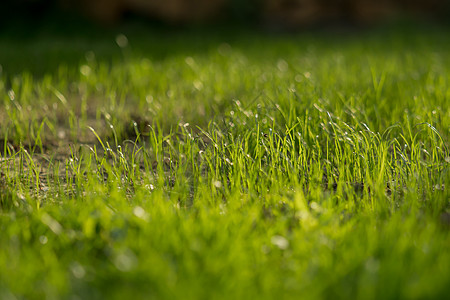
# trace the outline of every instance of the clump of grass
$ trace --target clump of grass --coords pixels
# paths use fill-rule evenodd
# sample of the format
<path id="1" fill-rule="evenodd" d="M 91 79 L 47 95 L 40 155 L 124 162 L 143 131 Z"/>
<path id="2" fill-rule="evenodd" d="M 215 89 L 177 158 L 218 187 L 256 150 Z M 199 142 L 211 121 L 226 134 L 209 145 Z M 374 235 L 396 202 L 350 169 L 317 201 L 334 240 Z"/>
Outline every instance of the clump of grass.
<path id="1" fill-rule="evenodd" d="M 325 34 L 276 37 L 253 33 L 202 40 L 172 34 L 169 40 L 136 33 L 127 33 L 129 44 L 119 49 L 110 48 L 115 39 L 97 39 L 91 50 L 87 38 L 76 46 L 86 45 L 86 55 L 78 61 L 43 70 L 10 72 L 1 74 L 0 131 L 1 148 L 0 201 L 0 297 L 49 298 L 230 298 L 381 298 L 385 299 L 444 298 L 449 292 L 450 273 L 445 266 L 450 265 L 448 224 L 449 204 L 449 113 L 447 108 L 450 60 L 447 51 L 450 40 L 441 31 L 395 34 L 388 30 L 340 40 Z M 0 50 L 0 57 L 17 59 L 38 43 L 32 40 L 18 53 Z M 73 44 L 57 44 L 65 54 Z M 19 45 L 11 42 L 6 49 L 19 50 Z M 154 46 L 158 38 L 162 46 Z"/>

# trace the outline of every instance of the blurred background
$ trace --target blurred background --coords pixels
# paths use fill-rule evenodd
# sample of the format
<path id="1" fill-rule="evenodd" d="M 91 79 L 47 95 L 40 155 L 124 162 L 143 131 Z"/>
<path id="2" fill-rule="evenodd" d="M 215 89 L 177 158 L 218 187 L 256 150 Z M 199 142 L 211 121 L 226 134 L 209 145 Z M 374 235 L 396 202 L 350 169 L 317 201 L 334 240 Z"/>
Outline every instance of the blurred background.
<path id="1" fill-rule="evenodd" d="M 83 18 L 107 26 L 113 26 L 134 18 L 138 18 L 166 24 L 177 25 L 224 23 L 244 23 L 269 28 L 294 29 L 327 24 L 345 23 L 359 26 L 370 25 L 395 19 L 444 21 L 448 23 L 450 8 L 450 0 L 444 0 L 166 0 L 162 1 L 158 0 L 2 0 L 0 6 L 0 26 L 10 26 L 24 21 L 33 22 L 42 21 L 50 19 L 69 23 L 70 17 Z"/>

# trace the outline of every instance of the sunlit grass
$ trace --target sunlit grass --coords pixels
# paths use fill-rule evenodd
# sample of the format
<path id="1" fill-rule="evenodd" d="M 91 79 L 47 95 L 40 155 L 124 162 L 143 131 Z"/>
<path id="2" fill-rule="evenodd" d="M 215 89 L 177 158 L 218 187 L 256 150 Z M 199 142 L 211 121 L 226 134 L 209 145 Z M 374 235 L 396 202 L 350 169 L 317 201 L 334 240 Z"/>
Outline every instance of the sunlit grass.
<path id="1" fill-rule="evenodd" d="M 251 33 L 215 35 L 208 33 L 166 33 L 124 30 L 125 34 L 69 38 L 51 35 L 22 42 L 0 36 L 1 79 L 0 84 L 0 168 L 0 298 L 173 298 L 209 299 L 213 298 L 372 299 L 444 299 L 450 291 L 449 183 L 450 75 L 449 34 L 443 30 L 383 30 L 366 33 L 306 34 L 275 36 Z"/>

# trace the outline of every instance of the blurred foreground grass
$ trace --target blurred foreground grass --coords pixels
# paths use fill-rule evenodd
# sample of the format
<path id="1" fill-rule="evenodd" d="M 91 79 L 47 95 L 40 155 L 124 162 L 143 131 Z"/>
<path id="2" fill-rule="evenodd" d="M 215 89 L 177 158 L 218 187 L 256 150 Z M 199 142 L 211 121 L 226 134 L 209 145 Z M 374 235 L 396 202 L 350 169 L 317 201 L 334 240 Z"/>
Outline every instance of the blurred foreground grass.
<path id="1" fill-rule="evenodd" d="M 120 32 L 93 32 L 87 35 L 50 33 L 21 37 L 4 34 L 0 37 L 0 153 L 0 298 L 58 299 L 137 298 L 174 299 L 264 298 L 341 299 L 444 299 L 450 292 L 450 254 L 449 155 L 450 39 L 447 28 L 393 28 L 362 32 L 342 31 L 278 35 L 249 32 L 172 31 L 125 28 Z"/>

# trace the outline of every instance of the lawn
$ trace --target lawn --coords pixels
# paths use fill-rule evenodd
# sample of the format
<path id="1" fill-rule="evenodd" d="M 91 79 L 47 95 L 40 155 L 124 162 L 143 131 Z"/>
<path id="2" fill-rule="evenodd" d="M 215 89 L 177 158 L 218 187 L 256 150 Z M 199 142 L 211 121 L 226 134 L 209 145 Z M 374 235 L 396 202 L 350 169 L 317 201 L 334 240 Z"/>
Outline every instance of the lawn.
<path id="1" fill-rule="evenodd" d="M 98 30 L 36 30 L 31 34 L 2 31 L 0 41 L 0 299 L 445 299 L 450 293 L 450 152 L 450 31 L 449 27 L 396 25 L 363 30 L 345 28 L 284 33 L 229 29 L 158 29 L 132 24 L 119 29 Z"/>

